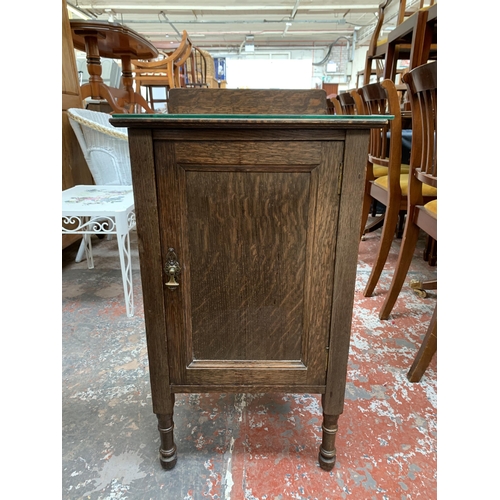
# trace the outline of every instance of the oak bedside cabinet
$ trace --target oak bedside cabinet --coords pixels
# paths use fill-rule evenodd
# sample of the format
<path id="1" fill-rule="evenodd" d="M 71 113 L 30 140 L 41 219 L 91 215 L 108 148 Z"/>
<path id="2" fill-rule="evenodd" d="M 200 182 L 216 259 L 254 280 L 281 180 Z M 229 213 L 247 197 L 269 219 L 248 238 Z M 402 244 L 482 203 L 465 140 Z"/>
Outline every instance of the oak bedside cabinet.
<path id="1" fill-rule="evenodd" d="M 114 115 L 110 122 L 119 127 L 128 126 L 153 408 L 158 419 L 161 438 L 160 461 L 165 470 L 174 467 L 177 459 L 173 418 L 175 393 L 236 392 L 277 392 L 322 394 L 323 435 L 318 458 L 321 468 L 331 471 L 336 460 L 335 441 L 338 417 L 343 410 L 359 238 L 361 210 L 370 128 L 383 126 L 390 117 L 313 115 L 305 106 L 306 114 L 216 114 Z M 224 93 L 228 89 L 209 89 Z"/>

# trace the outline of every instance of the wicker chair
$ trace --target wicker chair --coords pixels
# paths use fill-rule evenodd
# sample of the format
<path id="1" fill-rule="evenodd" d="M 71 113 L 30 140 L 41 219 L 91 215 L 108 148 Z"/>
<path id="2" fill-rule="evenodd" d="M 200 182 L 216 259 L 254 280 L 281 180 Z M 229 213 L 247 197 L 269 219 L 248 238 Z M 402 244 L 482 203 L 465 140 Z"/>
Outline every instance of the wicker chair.
<path id="1" fill-rule="evenodd" d="M 96 185 L 132 185 L 127 129 L 114 127 L 109 122 L 111 115 L 104 113 L 85 109 L 71 108 L 68 111 L 69 120 L 77 138 Z"/>
<path id="2" fill-rule="evenodd" d="M 132 185 L 131 171 L 128 140 L 128 129 L 114 127 L 109 122 L 111 115 L 104 113 L 85 109 L 69 108 L 68 113 L 69 121 L 74 131 L 96 185 Z M 83 238 L 75 260 L 79 263 L 84 257 L 86 240 Z"/>

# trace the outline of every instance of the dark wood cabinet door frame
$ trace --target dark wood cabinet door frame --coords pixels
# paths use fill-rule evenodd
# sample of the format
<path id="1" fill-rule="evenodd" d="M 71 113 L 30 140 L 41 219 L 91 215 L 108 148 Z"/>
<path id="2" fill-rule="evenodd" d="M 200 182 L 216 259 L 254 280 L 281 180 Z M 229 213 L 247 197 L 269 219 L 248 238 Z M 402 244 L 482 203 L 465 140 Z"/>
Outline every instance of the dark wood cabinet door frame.
<path id="1" fill-rule="evenodd" d="M 156 173 L 158 193 L 160 234 L 162 251 L 162 260 L 166 263 L 168 250 L 174 247 L 181 266 L 178 289 L 172 291 L 164 287 L 165 307 L 167 314 L 166 328 L 170 355 L 170 380 L 173 385 L 182 386 L 182 390 L 200 390 L 200 386 L 238 387 L 260 385 L 291 386 L 323 392 L 326 378 L 335 247 L 330 244 L 335 241 L 344 141 L 323 142 L 307 140 L 283 144 L 281 149 L 272 141 L 241 138 L 236 149 L 233 137 L 227 137 L 227 142 L 205 140 L 195 132 L 196 141 L 189 143 L 189 134 L 184 134 L 182 143 L 167 139 L 155 142 Z M 303 248 L 304 262 L 298 262 L 304 278 L 303 288 L 301 349 L 299 355 L 285 359 L 201 359 L 195 359 L 193 353 L 190 263 L 191 259 L 188 230 L 190 211 L 186 192 L 187 178 L 203 174 L 226 176 L 233 172 L 240 176 L 257 176 L 272 173 L 281 175 L 281 182 L 285 183 L 288 176 L 299 173 L 307 191 L 307 248 Z M 277 150 L 288 152 L 270 159 L 272 152 Z M 212 159 L 209 165 L 203 155 L 207 149 Z M 169 279 L 165 273 L 164 283 Z"/>

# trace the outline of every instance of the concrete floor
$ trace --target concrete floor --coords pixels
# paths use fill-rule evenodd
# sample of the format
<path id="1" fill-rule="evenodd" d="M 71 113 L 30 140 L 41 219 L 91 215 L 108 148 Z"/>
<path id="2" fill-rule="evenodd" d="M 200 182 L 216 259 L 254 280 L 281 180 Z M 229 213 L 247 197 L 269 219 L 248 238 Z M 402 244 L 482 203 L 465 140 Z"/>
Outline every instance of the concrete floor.
<path id="1" fill-rule="evenodd" d="M 132 239 L 134 270 L 134 293 L 136 312 L 133 318 L 126 318 L 116 241 L 94 239 L 95 270 L 87 270 L 86 262 L 74 263 L 77 245 L 63 250 L 62 279 L 63 386 L 62 391 L 62 499 L 161 499 L 186 500 L 211 498 L 220 500 L 349 499 L 437 499 L 437 361 L 435 357 L 421 382 L 413 384 L 407 381 L 406 375 L 420 344 L 436 301 L 437 292 L 422 300 L 405 285 L 390 320 L 381 322 L 377 317 L 397 256 L 399 241 L 395 242 L 375 296 L 364 299 L 362 292 L 370 271 L 373 254 L 380 231 L 369 234 L 360 246 L 345 408 L 339 422 L 336 466 L 331 472 L 321 471 L 316 460 L 321 439 L 321 407 L 319 394 L 207 394 L 177 395 L 174 419 L 178 461 L 173 471 L 163 471 L 158 460 L 159 437 L 151 403 L 139 264 L 135 232 Z M 436 277 L 437 268 L 431 268 L 421 257 L 423 238 L 407 278 L 430 279 Z"/>

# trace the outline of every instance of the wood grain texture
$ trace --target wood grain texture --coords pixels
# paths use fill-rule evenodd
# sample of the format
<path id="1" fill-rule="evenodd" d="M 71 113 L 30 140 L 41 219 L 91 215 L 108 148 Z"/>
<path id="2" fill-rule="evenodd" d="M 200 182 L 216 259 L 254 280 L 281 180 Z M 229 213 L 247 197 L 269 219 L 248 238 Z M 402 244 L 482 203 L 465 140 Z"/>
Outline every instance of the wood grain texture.
<path id="1" fill-rule="evenodd" d="M 158 192 L 163 208 L 159 213 L 164 261 L 167 247 L 177 249 L 182 270 L 179 291 L 165 291 L 168 322 L 169 349 L 171 353 L 170 374 L 174 384 L 211 382 L 215 384 L 237 380 L 241 383 L 260 383 L 272 377 L 276 384 L 319 384 L 324 381 L 331 292 L 324 294 L 333 271 L 333 247 L 331 243 L 335 230 L 336 208 L 338 170 L 344 142 L 337 141 L 329 157 L 322 152 L 321 143 L 300 143 L 305 147 L 298 149 L 291 145 L 296 154 L 290 166 L 288 147 L 282 150 L 263 136 L 259 142 L 249 144 L 252 155 L 235 156 L 230 148 L 213 146 L 210 150 L 216 155 L 216 163 L 199 148 L 187 155 L 186 143 L 156 140 L 155 146 Z M 252 365 L 252 360 L 289 360 L 290 364 L 263 370 Z M 209 367 L 197 364 L 193 360 L 214 360 L 222 364 Z M 306 295 L 316 314 L 311 321 L 304 300 Z M 313 162 L 324 162 L 321 173 L 314 174 Z M 306 369 L 298 373 L 293 363 L 302 360 Z M 307 265 L 305 249 L 309 247 L 314 258 Z M 324 273 L 324 259 L 331 264 L 331 272 Z M 239 368 L 230 364 L 236 360 L 248 361 Z M 238 171 L 240 161 L 249 165 L 246 171 Z M 178 164 L 178 158 L 195 164 Z M 251 157 L 258 164 L 252 170 Z M 268 155 L 278 164 L 269 164 Z"/>
<path id="2" fill-rule="evenodd" d="M 193 353 L 195 359 L 233 360 L 271 360 L 300 359 L 303 318 L 303 294 L 309 187 L 308 173 L 188 172 L 186 181 L 187 185 L 188 236 L 190 249 Z"/>
<path id="3" fill-rule="evenodd" d="M 268 126 L 260 123 L 242 127 L 241 124 L 233 123 L 226 127 L 223 134 L 220 133 L 220 128 L 223 124 L 217 124 L 217 128 L 209 127 L 200 127 L 200 123 L 189 122 L 185 127 L 161 129 L 153 128 L 153 136 L 155 140 L 178 140 L 185 142 L 207 140 L 223 142 L 232 142 L 236 141 L 243 142 L 253 142 L 262 140 L 262 129 L 265 128 L 266 132 L 266 140 L 271 141 L 283 141 L 288 143 L 292 142 L 307 141 L 311 140 L 310 130 L 306 127 L 289 127 L 284 123 L 277 129 L 275 124 Z M 345 140 L 345 130 L 336 128 L 330 128 L 328 129 L 314 129 L 315 140 Z M 152 122 L 151 124 L 152 128 L 156 122 Z"/>
<path id="4" fill-rule="evenodd" d="M 327 114 L 326 94 L 325 90 L 281 90 L 277 91 L 253 89 L 205 89 L 184 88 L 180 89 L 173 89 L 169 92 L 168 113 L 190 114 L 199 113 L 223 114 Z"/>
<path id="5" fill-rule="evenodd" d="M 323 409 L 325 415 L 339 415 L 343 410 L 353 306 L 356 269 L 358 255 L 359 235 L 358 231 L 361 215 L 361 204 L 364 181 L 364 168 L 368 146 L 369 136 L 365 131 L 349 131 L 346 138 L 337 232 L 335 239 L 335 264 L 333 284 L 333 297 L 329 347 L 328 366 L 326 381 L 327 388 L 323 401 Z"/>
<path id="6" fill-rule="evenodd" d="M 145 320 L 153 409 L 155 414 L 168 414 L 172 413 L 173 401 L 170 390 L 169 365 L 169 351 L 167 341 L 168 322 L 164 299 L 164 289 L 162 277 L 162 252 L 160 246 L 160 233 L 156 184 L 155 162 L 151 132 L 147 130 L 130 130 L 129 135 L 129 144 L 131 160 L 133 186 L 139 248 L 142 287 L 144 296 Z"/>
<path id="7" fill-rule="evenodd" d="M 190 271 L 188 250 L 186 243 L 184 213 L 186 191 L 182 187 L 185 183 L 183 170 L 178 167 L 175 157 L 175 144 L 168 141 L 156 141 L 154 145 L 154 150 L 156 177 L 156 186 L 160 206 L 158 216 L 159 239 L 161 244 L 161 263 L 156 270 L 163 277 L 162 294 L 164 298 L 166 313 L 164 329 L 166 329 L 169 346 L 169 353 L 170 377 L 173 383 L 181 383 L 186 367 L 191 359 L 192 347 L 187 342 L 185 333 L 190 311 L 190 294 L 189 281 Z M 178 289 L 173 291 L 166 288 L 165 284 L 168 280 L 165 264 L 170 247 L 175 251 L 181 271 L 178 279 L 179 285 Z"/>
<path id="8" fill-rule="evenodd" d="M 317 147 L 321 154 L 321 161 L 318 169 L 314 172 L 317 176 L 316 190 L 314 207 L 311 205 L 310 220 L 311 220 L 307 254 L 307 278 L 305 294 L 305 315 L 307 322 L 306 332 L 308 336 L 304 339 L 303 352 L 303 358 L 309 369 L 307 379 L 307 383 L 319 383 L 325 380 L 327 365 L 327 351 L 330 321 L 335 252 L 335 247 L 333 243 L 337 234 L 337 227 L 339 196 L 339 185 L 344 146 L 344 142 L 317 142 Z"/>
<path id="9" fill-rule="evenodd" d="M 251 120 L 232 122 L 197 121 L 186 127 L 186 122 L 145 119 L 136 120 L 129 132 L 150 367 L 153 407 L 164 423 L 161 429 L 164 466 L 171 466 L 176 458 L 171 423 L 174 392 L 305 392 L 322 394 L 324 418 L 320 465 L 329 471 L 335 463 L 335 438 L 338 415 L 343 412 L 365 167 L 370 127 L 379 124 L 353 120 L 349 125 L 324 121 L 302 127 L 302 121 L 256 123 Z M 164 266 L 169 248 L 174 248 L 180 266 L 179 287 L 171 292 L 164 284 L 168 279 Z M 129 118 L 118 118 L 112 121 L 122 127 Z M 293 138 L 284 138 L 290 131 Z"/>
<path id="10" fill-rule="evenodd" d="M 215 140 L 191 142 L 180 142 L 176 144 L 176 157 L 178 162 L 184 165 L 199 164 L 205 168 L 210 165 L 219 166 L 225 165 L 242 166 L 272 165 L 277 168 L 284 167 L 292 171 L 298 166 L 303 166 L 310 170 L 320 162 L 320 151 L 315 142 L 281 142 L 278 148 L 273 141 L 262 141 L 262 135 L 259 141 L 240 141 L 234 140 L 230 142 Z"/>

